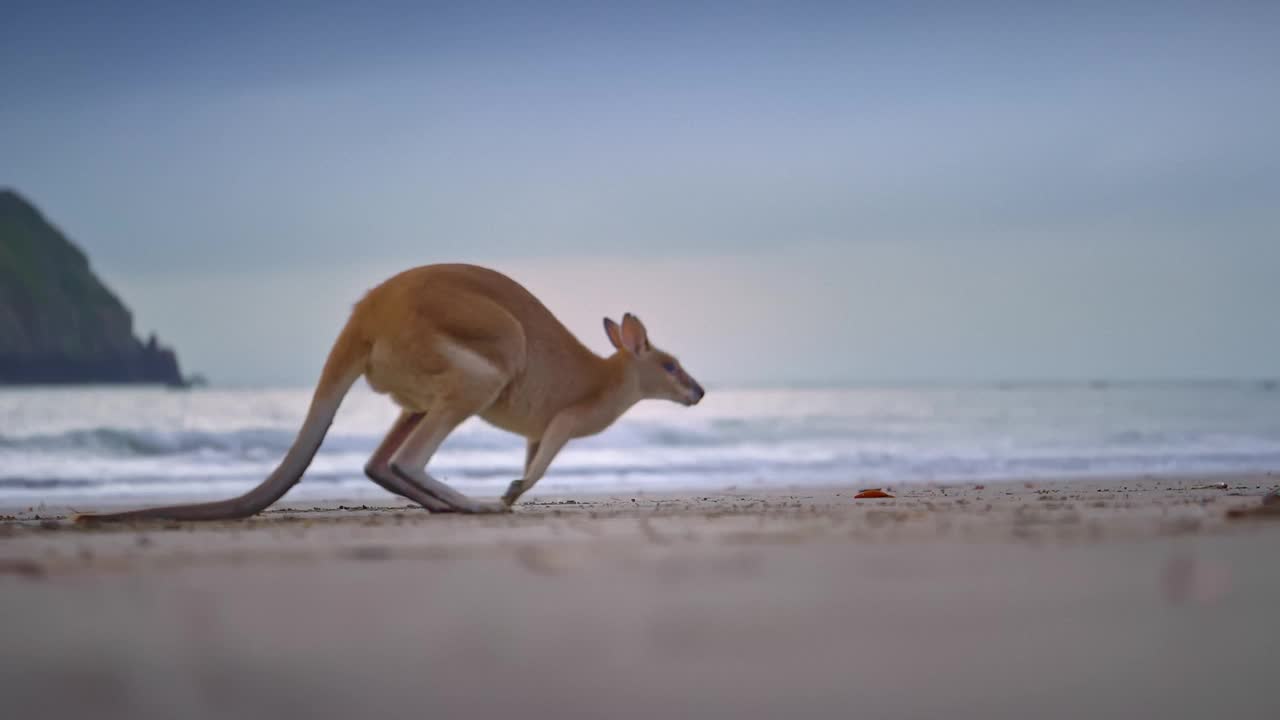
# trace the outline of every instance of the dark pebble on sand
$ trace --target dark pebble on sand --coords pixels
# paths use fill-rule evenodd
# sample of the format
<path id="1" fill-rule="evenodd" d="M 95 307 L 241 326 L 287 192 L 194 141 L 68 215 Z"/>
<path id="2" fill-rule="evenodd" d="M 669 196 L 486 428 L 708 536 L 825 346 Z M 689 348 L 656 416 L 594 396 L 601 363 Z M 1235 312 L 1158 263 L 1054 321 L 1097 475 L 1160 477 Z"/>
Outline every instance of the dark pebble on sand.
<path id="1" fill-rule="evenodd" d="M 351 548 L 343 552 L 342 555 L 350 559 L 369 561 L 377 561 L 389 559 L 391 555 L 390 549 L 384 546 L 366 546 L 362 547 Z"/>
<path id="2" fill-rule="evenodd" d="M 38 578 L 44 575 L 44 568 L 36 562 L 23 559 L 0 559 L 0 575 L 10 574 L 30 578 Z"/>

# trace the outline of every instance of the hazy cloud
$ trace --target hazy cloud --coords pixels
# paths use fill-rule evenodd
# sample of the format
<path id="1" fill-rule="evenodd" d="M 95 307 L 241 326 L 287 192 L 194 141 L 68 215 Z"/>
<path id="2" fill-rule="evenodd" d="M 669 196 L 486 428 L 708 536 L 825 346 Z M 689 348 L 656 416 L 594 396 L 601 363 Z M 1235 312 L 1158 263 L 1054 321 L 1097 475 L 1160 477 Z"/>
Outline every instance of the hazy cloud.
<path id="1" fill-rule="evenodd" d="M 370 284 L 407 264 L 466 259 L 511 268 L 586 333 L 596 333 L 599 313 L 645 308 L 716 379 L 743 381 L 952 377 L 1265 375 L 1280 362 L 1276 293 L 1261 268 L 1278 267 L 1280 239 L 1280 97 L 1270 89 L 1280 69 L 1276 7 L 1261 4 L 1087 3 L 1055 8 L 977 4 L 871 5 L 670 4 L 608 12 L 589 4 L 409 4 L 231 4 L 200 11 L 160 2 L 113 6 L 53 2 L 17 8 L 0 31 L 0 181 L 22 189 L 85 247 L 136 308 L 140 320 L 179 345 L 188 364 L 223 380 L 309 380 L 346 307 Z"/>

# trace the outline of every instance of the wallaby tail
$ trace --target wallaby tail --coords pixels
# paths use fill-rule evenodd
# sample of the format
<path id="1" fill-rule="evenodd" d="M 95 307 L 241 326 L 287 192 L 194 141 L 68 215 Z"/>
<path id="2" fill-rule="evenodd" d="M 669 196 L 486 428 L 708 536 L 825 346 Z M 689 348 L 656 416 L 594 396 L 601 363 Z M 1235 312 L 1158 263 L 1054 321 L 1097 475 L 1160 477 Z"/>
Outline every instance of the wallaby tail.
<path id="1" fill-rule="evenodd" d="M 256 514 L 275 502 L 300 480 L 319 448 L 345 395 L 358 378 L 364 373 L 370 345 L 349 322 L 340 334 L 326 361 L 304 422 L 294 442 L 278 467 L 260 485 L 240 496 L 222 501 L 160 507 L 108 514 L 82 514 L 75 516 L 75 522 L 85 524 L 103 521 L 122 521 L 151 519 L 188 520 L 214 520 L 243 518 Z"/>

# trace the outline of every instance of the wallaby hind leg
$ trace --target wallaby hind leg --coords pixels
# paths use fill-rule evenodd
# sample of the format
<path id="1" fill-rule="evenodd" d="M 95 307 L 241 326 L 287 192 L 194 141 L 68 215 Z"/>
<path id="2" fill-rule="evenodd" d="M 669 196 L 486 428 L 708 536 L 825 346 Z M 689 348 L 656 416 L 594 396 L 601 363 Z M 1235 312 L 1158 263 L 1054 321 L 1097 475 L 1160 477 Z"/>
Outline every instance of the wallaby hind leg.
<path id="1" fill-rule="evenodd" d="M 429 475 L 424 468 L 447 436 L 472 413 L 452 408 L 443 403 L 438 409 L 428 413 L 412 430 L 402 445 L 393 454 L 390 464 L 391 470 L 403 480 L 416 484 L 430 494 L 461 512 L 470 513 L 488 513 L 505 512 L 510 509 L 502 503 L 479 501 L 468 497 Z"/>
<path id="2" fill-rule="evenodd" d="M 526 451 L 524 466 L 524 475 L 527 476 L 540 446 L 540 442 L 536 440 L 527 440 Z"/>
<path id="3" fill-rule="evenodd" d="M 364 469 L 367 476 L 384 489 L 418 503 L 431 512 L 455 512 L 453 507 L 430 494 L 426 489 L 412 483 L 393 472 L 390 466 L 391 457 L 422 419 L 425 414 L 403 411 L 397 420 L 368 461 Z"/>

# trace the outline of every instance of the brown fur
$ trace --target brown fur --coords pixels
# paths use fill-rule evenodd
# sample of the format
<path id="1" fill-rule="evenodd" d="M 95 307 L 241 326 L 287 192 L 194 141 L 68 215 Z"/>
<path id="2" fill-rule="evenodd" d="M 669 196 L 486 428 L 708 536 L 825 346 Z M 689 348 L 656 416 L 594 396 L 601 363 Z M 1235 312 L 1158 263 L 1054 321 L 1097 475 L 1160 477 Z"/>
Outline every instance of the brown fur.
<path id="1" fill-rule="evenodd" d="M 371 480 L 434 511 L 488 512 L 506 510 L 543 475 L 555 455 L 569 439 L 601 432 L 641 398 L 663 398 L 691 405 L 699 401 L 704 392 L 673 357 L 651 346 L 641 321 L 627 313 L 621 326 L 606 319 L 606 331 L 617 352 L 600 358 L 578 341 L 538 299 L 511 279 L 495 271 L 473 265 L 443 264 L 419 267 L 398 274 L 371 290 L 354 308 L 327 359 L 303 428 L 281 465 L 257 488 L 232 500 L 78 517 L 81 522 L 156 518 L 202 520 L 243 517 L 263 510 L 296 483 L 319 447 L 345 393 L 362 374 L 375 391 L 389 395 L 404 411 L 366 468 Z M 501 505 L 470 500 L 426 474 L 424 466 L 449 432 L 472 414 L 529 440 L 524 477 L 512 483 Z"/>

